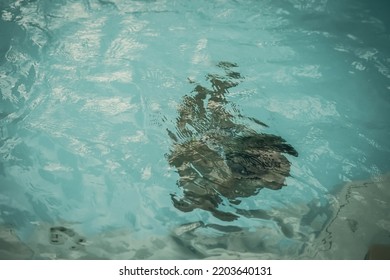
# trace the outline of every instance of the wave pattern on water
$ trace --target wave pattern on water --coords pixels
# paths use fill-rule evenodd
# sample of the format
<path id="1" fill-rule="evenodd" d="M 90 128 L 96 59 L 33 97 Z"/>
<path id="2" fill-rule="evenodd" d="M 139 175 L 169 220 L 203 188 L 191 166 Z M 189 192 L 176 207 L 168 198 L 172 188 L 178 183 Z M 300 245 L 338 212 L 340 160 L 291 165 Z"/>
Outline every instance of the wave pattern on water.
<path id="1" fill-rule="evenodd" d="M 32 258 L 165 258 L 211 258 L 226 257 L 290 258 L 315 257 L 322 248 L 317 241 L 335 222 L 331 222 L 338 209 L 340 185 L 360 179 L 375 178 L 389 171 L 390 56 L 389 23 L 384 4 L 365 1 L 290 0 L 286 1 L 164 1 L 91 0 L 83 1 L 9 1 L 0 2 L 0 210 L 1 234 L 32 248 L 20 250 Z M 284 182 L 287 186 L 276 191 L 263 188 L 260 193 L 241 197 L 238 208 L 228 196 L 218 195 L 217 204 L 212 210 L 199 207 L 185 213 L 175 208 L 172 199 L 187 189 L 176 182 L 184 175 L 168 162 L 172 148 L 172 136 L 192 138 L 187 129 L 177 130 L 183 100 L 196 93 L 193 85 L 212 78 L 209 73 L 218 73 L 220 61 L 236 62 L 240 67 L 242 81 L 227 90 L 222 103 L 225 120 L 266 135 L 279 135 L 299 152 L 299 157 L 285 155 L 291 166 Z M 100 242 L 118 240 L 132 240 L 116 250 L 109 246 L 95 246 Z M 238 217 L 233 221 L 223 221 L 214 215 L 216 209 L 223 213 L 233 212 Z M 224 153 L 212 141 L 206 139 L 216 153 Z M 208 129 L 207 123 L 194 123 L 193 128 Z M 47 240 L 47 233 L 57 234 L 58 240 Z M 233 136 L 226 144 L 236 144 Z M 74 236 L 87 239 L 79 243 Z"/>

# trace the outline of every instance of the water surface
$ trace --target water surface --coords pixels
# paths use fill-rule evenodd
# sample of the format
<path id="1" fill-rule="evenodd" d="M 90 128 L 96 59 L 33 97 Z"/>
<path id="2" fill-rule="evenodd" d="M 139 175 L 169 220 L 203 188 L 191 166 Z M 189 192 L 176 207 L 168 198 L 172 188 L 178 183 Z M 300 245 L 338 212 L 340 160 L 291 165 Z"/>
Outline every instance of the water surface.
<path id="1" fill-rule="evenodd" d="M 336 194 L 346 182 L 374 178 L 389 171 L 390 91 L 390 36 L 385 1 L 265 1 L 162 1 L 64 1 L 2 1 L 0 25 L 0 222 L 15 229 L 19 239 L 34 248 L 33 258 L 53 258 L 61 256 L 50 238 L 50 228 L 63 226 L 88 240 L 110 240 L 92 257 L 115 258 L 147 258 L 155 248 L 171 248 L 161 258 L 222 257 L 231 254 L 253 253 L 252 258 L 312 258 L 316 253 L 307 253 L 306 248 L 317 248 L 315 241 L 335 214 L 340 204 Z M 186 213 L 173 206 L 171 195 L 184 196 L 177 170 L 166 160 L 174 142 L 166 131 L 176 131 L 180 105 L 185 96 L 194 96 L 194 83 L 211 89 L 207 76 L 222 73 L 217 65 L 222 61 L 237 64 L 242 81 L 226 93 L 226 110 L 238 121 L 238 114 L 261 121 L 269 127 L 261 126 L 248 119 L 241 119 L 245 126 L 258 132 L 279 136 L 298 151 L 299 157 L 285 155 L 291 164 L 290 176 L 285 179 L 286 186 L 279 190 L 263 189 L 257 194 L 242 198 L 239 207 L 246 211 L 233 221 L 223 221 L 202 207 Z M 96 241 L 73 248 L 65 244 L 63 249 L 78 253 L 98 246 Z M 220 209 L 224 212 L 236 212 L 237 206 L 225 200 Z M 120 245 L 121 237 L 137 241 L 125 248 Z M 175 245 L 185 249 L 179 254 L 173 249 Z M 164 245 L 158 246 L 149 240 L 160 240 Z M 69 259 L 81 255 L 64 255 Z"/>

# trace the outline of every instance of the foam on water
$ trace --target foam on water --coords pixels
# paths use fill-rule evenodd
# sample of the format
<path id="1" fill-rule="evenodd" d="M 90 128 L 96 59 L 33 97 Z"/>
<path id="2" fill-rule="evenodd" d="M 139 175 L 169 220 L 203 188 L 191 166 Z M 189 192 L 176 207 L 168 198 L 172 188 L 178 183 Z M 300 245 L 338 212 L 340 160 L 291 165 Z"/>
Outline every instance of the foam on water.
<path id="1" fill-rule="evenodd" d="M 345 182 L 378 176 L 390 170 L 388 139 L 390 135 L 390 53 L 389 21 L 383 2 L 313 0 L 263 1 L 123 1 L 59 1 L 2 1 L 0 25 L 0 221 L 14 228 L 19 238 L 28 245 L 35 242 L 32 237 L 52 226 L 64 225 L 85 236 L 106 236 L 113 232 L 130 232 L 131 239 L 165 238 L 184 225 L 199 225 L 173 236 L 185 247 L 194 247 L 194 242 L 199 242 L 196 257 L 218 256 L 217 236 L 233 251 L 257 252 L 259 257 L 298 258 L 302 253 L 323 230 L 334 214 L 336 199 L 335 194 Z M 166 130 L 174 130 L 179 106 L 185 95 L 191 95 L 194 87 L 189 80 L 210 88 L 205 76 L 219 72 L 216 66 L 221 60 L 236 63 L 244 80 L 226 95 L 229 110 L 265 122 L 270 128 L 262 128 L 261 132 L 281 136 L 299 152 L 299 157 L 286 156 L 291 163 L 291 176 L 286 179 L 287 186 L 278 191 L 263 189 L 258 195 L 243 199 L 239 207 L 252 213 L 232 222 L 223 222 L 200 208 L 186 214 L 173 207 L 170 195 L 183 193 L 177 184 L 178 174 L 168 163 L 166 157 L 173 144 Z M 94 255 L 106 258 L 139 257 L 108 250 Z M 230 211 L 235 208 L 226 200 L 221 210 Z M 35 258 L 54 257 L 40 254 L 38 247 L 30 246 L 36 248 Z M 205 239 L 215 246 L 208 253 Z M 247 123 L 252 129 L 260 129 L 255 124 Z"/>

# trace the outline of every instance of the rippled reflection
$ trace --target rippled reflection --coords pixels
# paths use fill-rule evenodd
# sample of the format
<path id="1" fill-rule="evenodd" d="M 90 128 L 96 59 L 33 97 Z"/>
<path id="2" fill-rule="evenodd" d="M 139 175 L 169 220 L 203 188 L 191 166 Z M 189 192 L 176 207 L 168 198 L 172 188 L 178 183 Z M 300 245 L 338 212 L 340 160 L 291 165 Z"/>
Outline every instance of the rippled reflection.
<path id="1" fill-rule="evenodd" d="M 179 106 L 179 115 L 177 119 L 177 133 L 168 130 L 170 136 L 175 143 L 168 157 L 169 164 L 176 168 L 180 177 L 178 184 L 183 190 L 184 198 L 172 197 L 175 207 L 185 212 L 198 208 L 209 211 L 215 216 L 223 220 L 234 220 L 237 216 L 231 213 L 221 211 L 217 208 L 223 201 L 222 197 L 227 198 L 230 204 L 238 205 L 241 198 L 255 195 L 261 188 L 280 189 L 285 183 L 285 178 L 290 175 L 290 162 L 282 153 L 298 156 L 298 152 L 281 137 L 270 134 L 260 133 L 236 121 L 237 118 L 244 118 L 237 109 L 233 112 L 229 112 L 226 108 L 229 89 L 236 86 L 244 78 L 236 70 L 237 65 L 229 62 L 219 62 L 217 66 L 223 70 L 223 75 L 208 74 L 207 79 L 211 84 L 211 90 L 198 84 L 195 87 L 193 96 L 185 96 L 183 101 Z M 251 121 L 263 127 L 268 127 L 262 122 L 250 117 Z"/>

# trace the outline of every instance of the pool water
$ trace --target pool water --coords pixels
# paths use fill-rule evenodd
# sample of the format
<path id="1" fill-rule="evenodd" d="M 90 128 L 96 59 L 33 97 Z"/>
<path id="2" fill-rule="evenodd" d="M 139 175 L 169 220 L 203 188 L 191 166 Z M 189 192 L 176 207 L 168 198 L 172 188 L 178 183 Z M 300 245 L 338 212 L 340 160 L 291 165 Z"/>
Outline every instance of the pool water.
<path id="1" fill-rule="evenodd" d="M 0 3 L 0 223 L 13 228 L 19 241 L 33 250 L 32 258 L 208 258 L 241 257 L 260 258 L 315 258 L 319 250 L 318 239 L 335 216 L 341 204 L 338 194 L 346 183 L 377 178 L 390 171 L 390 22 L 386 12 L 389 8 L 385 1 L 269 0 L 163 1 L 97 0 L 17 1 L 5 0 Z M 290 174 L 281 190 L 262 189 L 257 194 L 242 198 L 238 207 L 223 197 L 218 209 L 227 213 L 245 211 L 232 221 L 221 220 L 206 209 L 198 208 L 186 213 L 173 206 L 171 195 L 184 196 L 178 172 L 167 160 L 174 144 L 167 131 L 176 131 L 180 107 L 186 95 L 193 97 L 196 84 L 212 90 L 209 75 L 223 75 L 220 62 L 231 63 L 243 79 L 226 93 L 226 110 L 233 115 L 234 120 L 259 133 L 280 136 L 299 153 L 298 157 L 284 154 L 291 164 Z M 58 246 L 52 236 L 70 240 L 75 236 L 83 236 L 76 247 L 65 242 Z M 268 127 L 257 125 L 250 117 L 265 123 Z M 58 253 L 59 247 L 76 253 Z M 165 253 L 153 255 L 157 248 Z M 344 250 L 353 252 L 353 244 Z M 348 258 L 362 258 L 351 253 Z M 94 253 L 83 255 L 76 250 Z"/>

